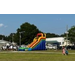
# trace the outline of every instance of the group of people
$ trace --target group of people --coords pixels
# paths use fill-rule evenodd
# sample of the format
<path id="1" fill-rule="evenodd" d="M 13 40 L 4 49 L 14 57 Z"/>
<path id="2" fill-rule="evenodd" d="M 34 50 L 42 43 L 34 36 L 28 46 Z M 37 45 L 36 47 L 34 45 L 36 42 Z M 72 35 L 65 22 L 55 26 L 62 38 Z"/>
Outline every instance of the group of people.
<path id="1" fill-rule="evenodd" d="M 3 45 L 2 48 L 2 50 L 17 50 L 17 46 L 9 45 L 11 46 Z"/>
<path id="2" fill-rule="evenodd" d="M 68 55 L 68 51 L 66 47 L 63 46 L 62 51 L 63 56 L 64 55 Z"/>

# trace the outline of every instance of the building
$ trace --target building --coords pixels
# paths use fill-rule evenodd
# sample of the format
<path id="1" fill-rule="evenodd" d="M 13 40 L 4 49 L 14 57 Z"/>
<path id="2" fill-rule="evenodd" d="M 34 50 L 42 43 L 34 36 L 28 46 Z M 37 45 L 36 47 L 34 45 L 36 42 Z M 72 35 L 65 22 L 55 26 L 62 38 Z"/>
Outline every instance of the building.
<path id="1" fill-rule="evenodd" d="M 61 46 L 65 46 L 68 45 L 66 46 L 70 45 L 68 46 L 72 45 L 69 40 L 66 40 L 65 37 L 55 37 L 53 38 L 46 38 L 46 43 L 49 44 L 55 44 Z"/>
<path id="2" fill-rule="evenodd" d="M 4 40 L 0 40 L 0 50 L 3 45 L 9 44 L 9 42 Z"/>

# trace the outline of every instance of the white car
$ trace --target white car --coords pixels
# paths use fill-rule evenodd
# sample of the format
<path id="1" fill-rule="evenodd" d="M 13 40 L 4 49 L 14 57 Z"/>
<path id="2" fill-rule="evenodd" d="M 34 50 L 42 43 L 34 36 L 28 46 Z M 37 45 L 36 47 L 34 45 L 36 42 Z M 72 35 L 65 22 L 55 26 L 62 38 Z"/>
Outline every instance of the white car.
<path id="1" fill-rule="evenodd" d="M 45 47 L 47 48 L 45 49 L 57 49 L 57 46 L 49 45 Z"/>

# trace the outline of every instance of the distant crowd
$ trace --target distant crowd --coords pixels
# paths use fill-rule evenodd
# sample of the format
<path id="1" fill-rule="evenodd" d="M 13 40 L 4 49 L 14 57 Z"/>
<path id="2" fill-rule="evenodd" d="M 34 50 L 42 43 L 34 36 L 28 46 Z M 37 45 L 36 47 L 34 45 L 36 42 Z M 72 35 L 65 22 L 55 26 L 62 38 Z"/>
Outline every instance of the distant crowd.
<path id="1" fill-rule="evenodd" d="M 15 45 L 10 44 L 12 45 L 8 44 L 5 44 L 7 45 L 4 45 L 0 48 L 3 50 L 18 50 L 19 46 Z"/>

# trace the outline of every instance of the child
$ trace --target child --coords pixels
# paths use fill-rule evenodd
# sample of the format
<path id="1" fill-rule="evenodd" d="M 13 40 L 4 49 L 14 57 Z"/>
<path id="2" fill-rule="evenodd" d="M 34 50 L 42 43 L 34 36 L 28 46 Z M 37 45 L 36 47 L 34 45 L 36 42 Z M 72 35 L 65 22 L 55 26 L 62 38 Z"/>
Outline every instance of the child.
<path id="1" fill-rule="evenodd" d="M 63 55 L 68 55 L 68 51 L 63 45 L 63 47 L 62 51 Z"/>
<path id="2" fill-rule="evenodd" d="M 65 51 L 65 47 L 63 46 L 62 50 L 62 54 L 65 55 L 66 54 Z"/>

